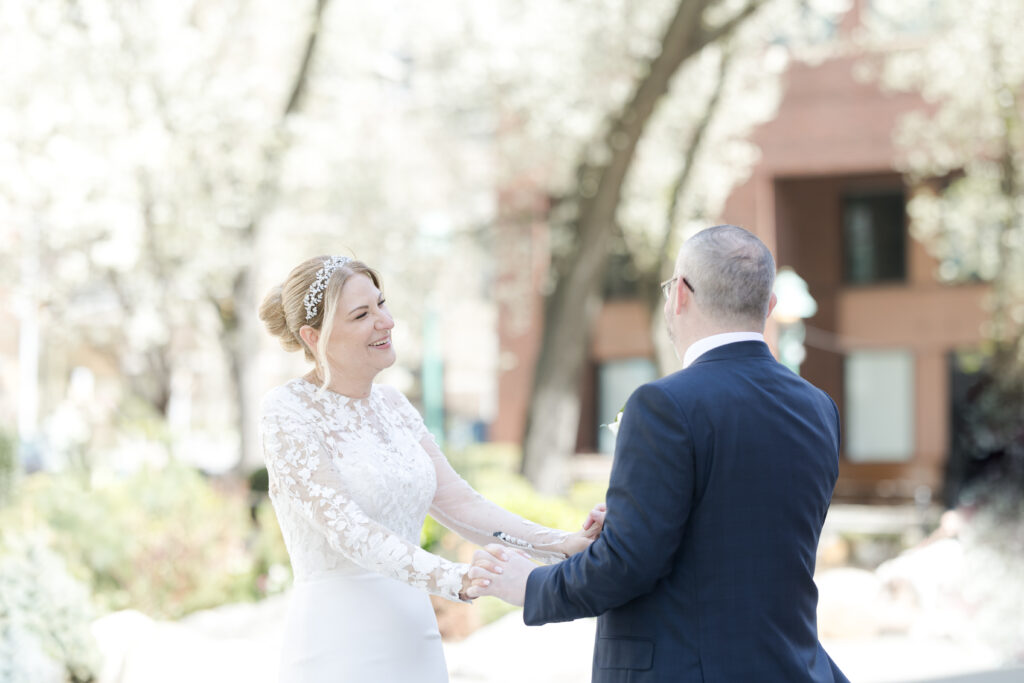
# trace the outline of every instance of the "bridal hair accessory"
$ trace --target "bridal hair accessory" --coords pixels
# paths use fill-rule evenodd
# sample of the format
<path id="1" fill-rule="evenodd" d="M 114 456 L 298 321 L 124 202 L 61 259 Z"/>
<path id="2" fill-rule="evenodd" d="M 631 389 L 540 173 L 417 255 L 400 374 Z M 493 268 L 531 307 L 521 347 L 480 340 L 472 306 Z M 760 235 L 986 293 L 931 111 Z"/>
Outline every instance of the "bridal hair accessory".
<path id="1" fill-rule="evenodd" d="M 322 301 L 324 292 L 330 279 L 336 270 L 348 263 L 352 259 L 342 256 L 333 256 L 326 260 L 324 264 L 317 272 L 314 281 L 310 285 L 304 299 L 306 314 L 305 318 L 308 322 L 317 315 L 319 305 Z"/>

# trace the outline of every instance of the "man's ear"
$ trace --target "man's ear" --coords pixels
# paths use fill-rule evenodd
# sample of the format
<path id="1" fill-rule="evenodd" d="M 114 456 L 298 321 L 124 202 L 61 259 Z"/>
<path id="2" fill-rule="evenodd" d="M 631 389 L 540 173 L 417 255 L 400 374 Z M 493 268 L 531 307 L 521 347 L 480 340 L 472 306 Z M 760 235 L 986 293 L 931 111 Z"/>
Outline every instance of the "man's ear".
<path id="1" fill-rule="evenodd" d="M 770 317 L 777 303 L 777 297 L 775 293 L 772 293 L 770 297 L 767 314 L 766 318 Z"/>
<path id="2" fill-rule="evenodd" d="M 299 335 L 310 350 L 315 350 L 319 339 L 319 331 L 308 325 L 303 325 L 299 331 Z"/>
<path id="3" fill-rule="evenodd" d="M 689 300 L 692 295 L 692 293 L 684 282 L 682 277 L 678 277 L 674 285 L 676 292 L 674 311 L 677 316 L 683 311 L 684 304 L 688 306 L 690 304 Z"/>

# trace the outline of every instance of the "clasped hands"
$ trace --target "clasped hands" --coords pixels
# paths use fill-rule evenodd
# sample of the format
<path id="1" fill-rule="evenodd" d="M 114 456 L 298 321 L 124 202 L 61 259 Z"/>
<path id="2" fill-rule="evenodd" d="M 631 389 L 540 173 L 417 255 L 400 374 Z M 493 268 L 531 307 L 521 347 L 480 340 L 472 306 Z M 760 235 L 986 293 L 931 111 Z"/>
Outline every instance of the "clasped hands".
<path id="1" fill-rule="evenodd" d="M 524 552 L 506 547 L 499 544 L 490 544 L 474 553 L 473 563 L 468 573 L 471 583 L 465 590 L 465 596 L 470 599 L 485 596 L 495 596 L 515 606 L 523 606 L 525 600 L 526 584 L 530 573 L 536 566 Z M 583 525 L 583 530 L 571 535 L 565 542 L 566 554 L 573 554 L 583 550 L 598 537 L 603 527 L 606 509 L 605 504 L 598 504 L 589 514 Z"/>

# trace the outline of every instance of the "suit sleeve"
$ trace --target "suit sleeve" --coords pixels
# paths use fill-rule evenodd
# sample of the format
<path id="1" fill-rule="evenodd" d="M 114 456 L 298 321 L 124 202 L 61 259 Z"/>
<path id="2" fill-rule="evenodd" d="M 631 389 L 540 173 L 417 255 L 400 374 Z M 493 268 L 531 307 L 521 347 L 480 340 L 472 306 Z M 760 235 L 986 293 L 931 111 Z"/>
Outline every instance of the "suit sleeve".
<path id="1" fill-rule="evenodd" d="M 838 408 L 835 402 L 831 397 L 827 397 L 830 404 L 831 404 L 835 418 L 836 451 L 837 458 L 842 446 L 842 423 Z"/>
<path id="2" fill-rule="evenodd" d="M 602 534 L 588 549 L 558 564 L 533 570 L 528 579 L 523 620 L 530 625 L 564 621 L 598 615 L 650 592 L 661 578 L 670 572 L 681 542 L 693 500 L 695 468 L 693 440 L 682 411 L 665 391 L 655 383 L 639 387 L 627 403 L 617 441 L 615 455 L 606 502 L 608 509 Z"/>

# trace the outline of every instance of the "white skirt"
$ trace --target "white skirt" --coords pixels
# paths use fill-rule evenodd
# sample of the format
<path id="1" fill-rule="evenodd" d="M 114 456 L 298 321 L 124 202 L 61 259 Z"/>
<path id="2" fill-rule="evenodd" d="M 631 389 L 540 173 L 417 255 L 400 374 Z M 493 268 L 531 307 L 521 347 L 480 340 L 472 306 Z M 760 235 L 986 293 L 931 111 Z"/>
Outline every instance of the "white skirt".
<path id="1" fill-rule="evenodd" d="M 379 574 L 366 573 L 346 576 L 334 575 L 296 583 L 291 596 L 280 671 L 280 683 L 448 683 L 448 676 L 441 640 L 430 599 L 425 592 Z"/>

